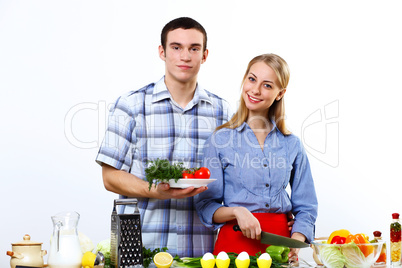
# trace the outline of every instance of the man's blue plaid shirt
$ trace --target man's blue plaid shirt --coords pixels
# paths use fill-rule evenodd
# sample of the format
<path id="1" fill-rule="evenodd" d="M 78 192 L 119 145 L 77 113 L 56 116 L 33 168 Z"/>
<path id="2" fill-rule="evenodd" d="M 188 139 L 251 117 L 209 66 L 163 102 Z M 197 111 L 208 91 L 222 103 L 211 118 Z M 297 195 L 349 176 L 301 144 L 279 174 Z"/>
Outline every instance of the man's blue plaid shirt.
<path id="1" fill-rule="evenodd" d="M 226 122 L 232 114 L 230 107 L 226 101 L 207 91 L 198 84 L 192 101 L 183 109 L 173 100 L 164 82 L 164 77 L 156 83 L 150 84 L 136 91 L 132 91 L 120 97 L 110 112 L 108 126 L 105 136 L 96 159 L 99 164 L 104 163 L 113 167 L 133 174 L 141 179 L 145 179 L 145 170 L 148 160 L 167 159 L 172 163 L 181 162 L 188 168 L 201 166 L 203 159 L 203 146 L 205 141 L 218 126 Z M 212 252 L 216 233 L 210 229 L 206 228 L 200 221 L 194 207 L 193 197 L 189 198 L 164 200 L 142 198 L 138 198 L 142 222 L 142 237 L 144 246 L 149 249 L 168 247 L 168 251 L 173 255 L 192 257 L 202 256 L 205 252 Z M 132 212 L 132 208 L 126 207 L 125 212 Z"/>

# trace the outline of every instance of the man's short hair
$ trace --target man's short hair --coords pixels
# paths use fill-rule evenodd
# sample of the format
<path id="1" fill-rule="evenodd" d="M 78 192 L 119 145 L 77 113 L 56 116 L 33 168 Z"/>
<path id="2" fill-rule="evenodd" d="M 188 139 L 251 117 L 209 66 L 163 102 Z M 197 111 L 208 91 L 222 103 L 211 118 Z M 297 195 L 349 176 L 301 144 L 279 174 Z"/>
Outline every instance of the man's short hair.
<path id="1" fill-rule="evenodd" d="M 193 19 L 188 17 L 181 17 L 173 20 L 166 24 L 162 30 L 161 37 L 161 44 L 164 50 L 166 50 L 166 48 L 167 36 L 169 32 L 180 28 L 185 29 L 195 29 L 199 31 L 203 34 L 204 38 L 203 47 L 203 51 L 205 51 L 207 46 L 207 34 L 203 26 L 199 23 Z"/>

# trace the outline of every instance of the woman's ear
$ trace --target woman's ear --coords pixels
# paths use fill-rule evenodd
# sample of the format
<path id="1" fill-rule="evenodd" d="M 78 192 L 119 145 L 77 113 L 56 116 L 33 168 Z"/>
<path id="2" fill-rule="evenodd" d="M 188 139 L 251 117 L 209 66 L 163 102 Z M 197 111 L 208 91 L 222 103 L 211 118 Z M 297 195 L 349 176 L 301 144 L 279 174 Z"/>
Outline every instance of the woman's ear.
<path id="1" fill-rule="evenodd" d="M 278 94 L 276 98 L 276 101 L 279 101 L 284 95 L 286 91 L 286 89 L 282 89 Z"/>

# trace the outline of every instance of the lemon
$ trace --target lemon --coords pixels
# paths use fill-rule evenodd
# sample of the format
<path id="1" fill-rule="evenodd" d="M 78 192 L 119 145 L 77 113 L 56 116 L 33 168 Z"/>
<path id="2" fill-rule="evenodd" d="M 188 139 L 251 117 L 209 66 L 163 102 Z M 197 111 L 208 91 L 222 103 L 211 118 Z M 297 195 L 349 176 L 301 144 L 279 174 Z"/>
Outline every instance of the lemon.
<path id="1" fill-rule="evenodd" d="M 154 256 L 153 260 L 156 267 L 161 268 L 169 268 L 173 262 L 173 258 L 172 255 L 167 252 L 159 252 Z"/>
<path id="2" fill-rule="evenodd" d="M 259 268 L 270 268 L 272 263 L 272 260 L 269 254 L 268 253 L 264 253 L 260 255 L 260 256 L 257 260 L 257 264 Z"/>
<path id="3" fill-rule="evenodd" d="M 212 254 L 208 252 L 207 254 L 206 252 L 200 261 L 202 268 L 213 268 L 215 265 L 215 258 Z"/>
<path id="4" fill-rule="evenodd" d="M 334 236 L 346 237 L 351 234 L 350 231 L 349 231 L 345 229 L 339 229 L 341 230 L 337 230 L 331 233 L 330 237 L 328 238 L 327 243 L 330 244 Z"/>
<path id="5" fill-rule="evenodd" d="M 217 268 L 228 268 L 230 264 L 230 260 L 226 252 L 222 251 L 217 256 L 216 260 L 216 264 Z"/>
<path id="6" fill-rule="evenodd" d="M 239 268 L 248 268 L 250 264 L 250 259 L 248 253 L 243 251 L 243 252 L 240 253 L 235 260 L 236 267 Z"/>
<path id="7" fill-rule="evenodd" d="M 85 252 L 82 258 L 81 264 L 83 268 L 93 268 L 95 262 L 96 256 L 97 255 L 90 251 L 86 251 L 88 252 Z"/>

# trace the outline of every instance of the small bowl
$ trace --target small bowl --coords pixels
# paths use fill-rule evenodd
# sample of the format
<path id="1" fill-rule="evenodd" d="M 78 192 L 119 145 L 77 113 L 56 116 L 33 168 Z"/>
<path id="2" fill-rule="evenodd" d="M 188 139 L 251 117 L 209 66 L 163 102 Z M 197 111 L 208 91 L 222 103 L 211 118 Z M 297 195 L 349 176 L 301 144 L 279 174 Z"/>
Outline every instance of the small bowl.
<path id="1" fill-rule="evenodd" d="M 376 261 L 379 257 L 381 252 L 382 247 L 385 242 L 383 241 L 376 243 L 357 244 L 353 243 L 343 244 L 327 244 L 327 240 L 316 240 L 311 242 L 314 252 L 318 257 L 321 262 L 328 268 L 338 268 L 343 267 L 352 268 L 350 267 L 368 268 L 372 266 Z"/>

